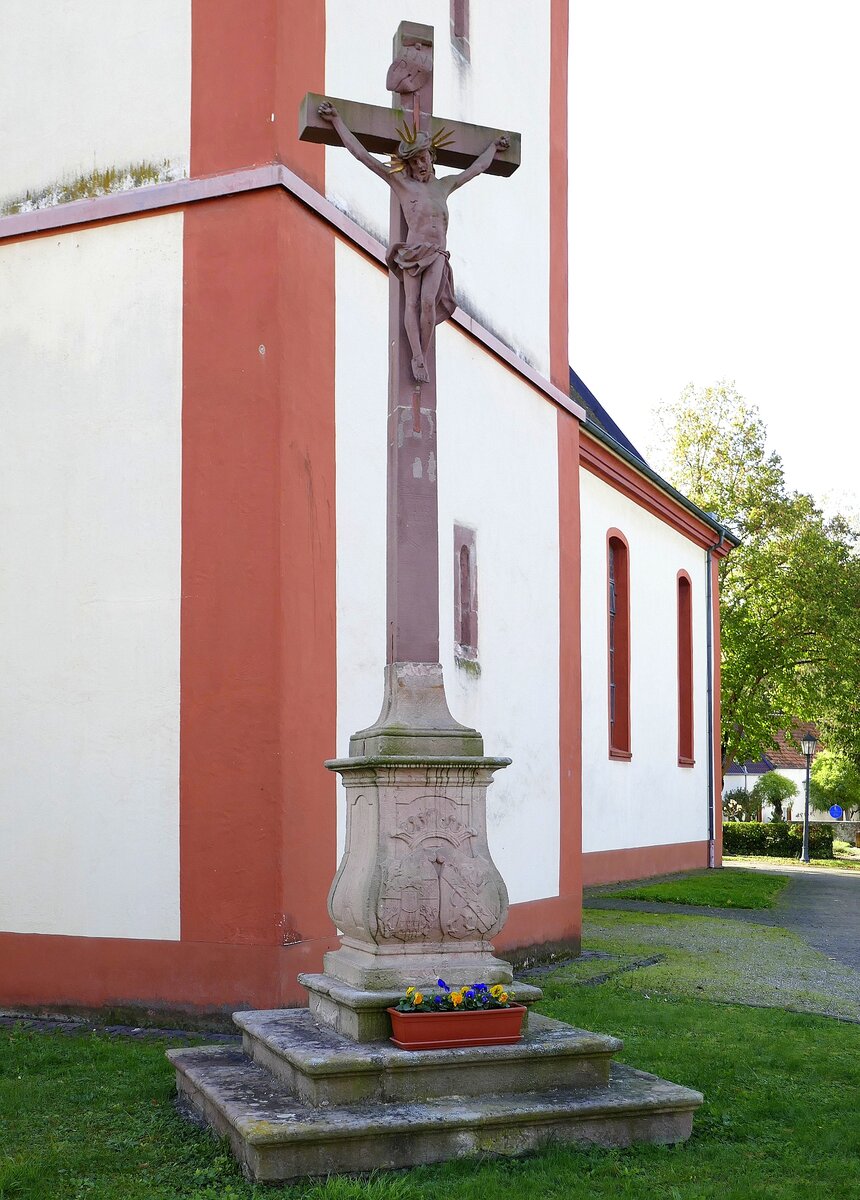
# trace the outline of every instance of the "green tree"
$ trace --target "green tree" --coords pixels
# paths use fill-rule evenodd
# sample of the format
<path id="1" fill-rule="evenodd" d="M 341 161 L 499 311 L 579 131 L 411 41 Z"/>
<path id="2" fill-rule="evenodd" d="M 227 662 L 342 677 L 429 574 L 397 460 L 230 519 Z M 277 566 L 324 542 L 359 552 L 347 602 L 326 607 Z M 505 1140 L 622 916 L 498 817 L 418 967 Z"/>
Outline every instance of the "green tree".
<path id="1" fill-rule="evenodd" d="M 773 810 L 772 820 L 783 820 L 783 813 L 782 806 L 785 801 L 797 795 L 798 791 L 797 785 L 791 780 L 775 771 L 771 771 L 759 778 L 750 794 L 758 806 L 770 805 Z"/>
<path id="2" fill-rule="evenodd" d="M 657 411 L 662 443 L 655 462 L 669 481 L 703 509 L 716 514 L 742 541 L 721 563 L 722 727 L 723 771 L 732 760 L 758 759 L 774 742 L 775 730 L 792 718 L 818 721 L 831 746 L 847 749 L 853 736 L 860 756 L 860 730 L 856 719 L 860 680 L 860 568 L 856 534 L 841 517 L 827 519 L 809 496 L 787 490 L 780 457 L 766 448 L 767 430 L 756 408 L 739 395 L 732 383 L 701 389 L 688 386 L 678 401 Z"/>
<path id="3" fill-rule="evenodd" d="M 860 815 L 860 770 L 846 755 L 824 750 L 816 757 L 811 767 L 810 780 L 810 802 L 820 811 L 825 812 L 836 803 L 842 807 L 847 819 Z"/>

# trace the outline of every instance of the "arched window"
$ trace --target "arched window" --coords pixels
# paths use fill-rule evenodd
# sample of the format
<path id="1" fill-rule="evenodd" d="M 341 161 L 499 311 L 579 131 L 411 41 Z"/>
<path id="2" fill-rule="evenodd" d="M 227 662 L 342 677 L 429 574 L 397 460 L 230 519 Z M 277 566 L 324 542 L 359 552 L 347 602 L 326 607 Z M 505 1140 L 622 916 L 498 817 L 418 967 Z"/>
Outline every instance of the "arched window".
<path id="1" fill-rule="evenodd" d="M 620 759 L 631 759 L 630 704 L 630 615 L 629 552 L 626 538 L 619 530 L 611 529 L 607 536 L 608 645 L 608 679 L 609 757 Z"/>
<path id="2" fill-rule="evenodd" d="M 458 657 L 475 660 L 478 654 L 478 626 L 476 548 L 475 530 L 455 524 L 454 531 L 454 579 L 455 649 Z"/>
<path id="3" fill-rule="evenodd" d="M 677 581 L 678 696 L 678 765 L 694 766 L 694 735 L 693 646 L 692 603 L 692 587 L 689 575 L 683 570 L 678 572 Z"/>

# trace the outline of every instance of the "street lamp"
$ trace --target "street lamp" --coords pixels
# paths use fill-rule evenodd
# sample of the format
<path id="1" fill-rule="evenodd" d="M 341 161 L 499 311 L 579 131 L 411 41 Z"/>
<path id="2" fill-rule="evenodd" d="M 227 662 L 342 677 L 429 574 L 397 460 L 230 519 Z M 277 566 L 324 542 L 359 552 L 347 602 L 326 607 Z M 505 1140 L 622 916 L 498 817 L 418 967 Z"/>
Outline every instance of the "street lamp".
<path id="1" fill-rule="evenodd" d="M 817 742 L 816 737 L 809 731 L 801 739 L 801 747 L 806 760 L 805 802 L 804 813 L 802 860 L 807 866 L 810 862 L 809 847 L 809 820 L 810 798 L 810 776 L 811 762 Z"/>

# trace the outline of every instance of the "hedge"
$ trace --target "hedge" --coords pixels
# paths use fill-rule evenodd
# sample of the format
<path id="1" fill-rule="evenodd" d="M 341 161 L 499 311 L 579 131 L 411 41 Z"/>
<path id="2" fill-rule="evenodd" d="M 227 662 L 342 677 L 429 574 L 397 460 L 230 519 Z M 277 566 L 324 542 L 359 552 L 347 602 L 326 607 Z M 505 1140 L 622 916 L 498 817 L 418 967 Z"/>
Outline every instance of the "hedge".
<path id="1" fill-rule="evenodd" d="M 798 857 L 802 854 L 803 824 L 780 822 L 726 822 L 723 826 L 723 851 L 727 854 L 755 856 Z M 809 826 L 809 845 L 811 858 L 833 858 L 833 843 L 834 829 L 832 825 L 816 823 Z"/>

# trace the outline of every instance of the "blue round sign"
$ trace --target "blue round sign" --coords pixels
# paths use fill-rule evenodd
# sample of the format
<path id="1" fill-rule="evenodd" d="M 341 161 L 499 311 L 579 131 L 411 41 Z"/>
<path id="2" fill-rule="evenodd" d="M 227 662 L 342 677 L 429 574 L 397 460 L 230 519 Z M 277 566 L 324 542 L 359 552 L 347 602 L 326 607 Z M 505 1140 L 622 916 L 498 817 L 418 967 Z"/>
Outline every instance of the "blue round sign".
<path id="1" fill-rule="evenodd" d="M 843 817 L 843 810 L 841 806 L 837 804 L 835 804 L 829 809 L 829 813 L 834 819 L 839 820 Z"/>

